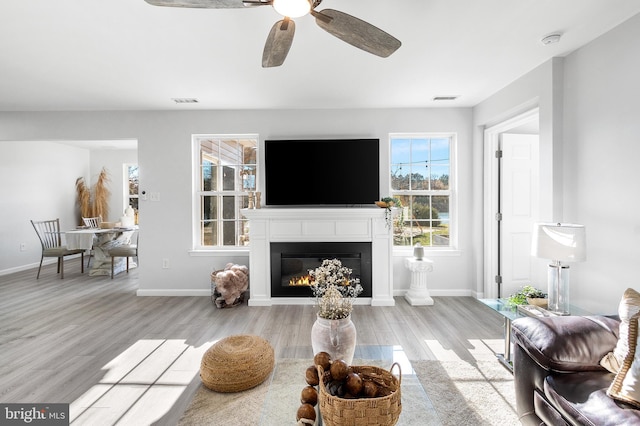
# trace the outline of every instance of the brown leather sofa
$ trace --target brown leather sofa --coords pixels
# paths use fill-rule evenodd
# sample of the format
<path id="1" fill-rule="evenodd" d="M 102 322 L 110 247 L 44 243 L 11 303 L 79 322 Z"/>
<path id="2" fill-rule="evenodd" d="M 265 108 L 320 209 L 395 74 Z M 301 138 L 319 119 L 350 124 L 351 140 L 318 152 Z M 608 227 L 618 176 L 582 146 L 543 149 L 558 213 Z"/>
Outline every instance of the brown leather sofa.
<path id="1" fill-rule="evenodd" d="M 512 322 L 514 376 L 517 411 L 522 425 L 578 425 L 601 426 L 640 425 L 640 411 L 627 404 L 613 400 L 606 393 L 615 376 L 600 366 L 600 360 L 617 345 L 619 330 L 619 317 L 597 316 L 565 316 L 540 318 L 519 318 Z"/>

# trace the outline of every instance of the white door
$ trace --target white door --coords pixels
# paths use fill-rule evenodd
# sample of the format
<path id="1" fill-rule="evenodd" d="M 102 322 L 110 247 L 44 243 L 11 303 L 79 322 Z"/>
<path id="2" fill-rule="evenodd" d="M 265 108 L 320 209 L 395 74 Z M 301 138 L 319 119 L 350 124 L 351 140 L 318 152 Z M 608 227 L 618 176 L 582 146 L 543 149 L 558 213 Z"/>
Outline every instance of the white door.
<path id="1" fill-rule="evenodd" d="M 501 218 L 499 230 L 499 266 L 502 282 L 500 295 L 505 298 L 514 293 L 522 286 L 533 283 L 533 266 L 537 260 L 531 257 L 531 236 L 533 224 L 536 220 L 538 205 L 539 172 L 538 135 L 501 133 L 500 148 L 502 152 L 500 171 L 500 208 Z"/>

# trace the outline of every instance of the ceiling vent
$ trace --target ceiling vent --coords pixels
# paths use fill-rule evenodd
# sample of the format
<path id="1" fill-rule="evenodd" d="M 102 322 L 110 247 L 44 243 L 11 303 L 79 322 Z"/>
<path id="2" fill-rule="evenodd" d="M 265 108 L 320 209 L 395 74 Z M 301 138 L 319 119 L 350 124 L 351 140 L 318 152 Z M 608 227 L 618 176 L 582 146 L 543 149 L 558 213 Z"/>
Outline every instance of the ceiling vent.
<path id="1" fill-rule="evenodd" d="M 200 102 L 195 98 L 172 98 L 173 101 L 178 104 L 183 104 L 196 103 Z"/>
<path id="2" fill-rule="evenodd" d="M 433 99 L 433 101 L 450 101 L 455 100 L 459 97 L 456 95 L 451 95 L 447 96 L 435 96 Z"/>

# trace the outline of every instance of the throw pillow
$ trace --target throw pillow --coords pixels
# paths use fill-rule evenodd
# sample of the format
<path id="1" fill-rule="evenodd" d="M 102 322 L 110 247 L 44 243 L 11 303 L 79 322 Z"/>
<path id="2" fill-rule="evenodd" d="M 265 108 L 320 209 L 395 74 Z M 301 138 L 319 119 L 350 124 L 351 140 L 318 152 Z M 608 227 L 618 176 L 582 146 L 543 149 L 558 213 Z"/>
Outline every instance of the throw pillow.
<path id="1" fill-rule="evenodd" d="M 606 393 L 614 399 L 628 403 L 640 409 L 640 348 L 637 341 L 638 327 L 638 321 L 636 316 L 629 322 L 628 345 L 631 350 L 623 361 L 618 372 Z"/>
<path id="2" fill-rule="evenodd" d="M 640 293 L 629 287 L 624 293 L 619 306 L 618 313 L 620 318 L 619 333 L 619 338 L 616 346 L 613 351 L 604 356 L 600 363 L 604 368 L 613 373 L 618 373 L 623 363 L 627 357 L 633 358 L 636 346 L 638 319 L 640 316 Z"/>

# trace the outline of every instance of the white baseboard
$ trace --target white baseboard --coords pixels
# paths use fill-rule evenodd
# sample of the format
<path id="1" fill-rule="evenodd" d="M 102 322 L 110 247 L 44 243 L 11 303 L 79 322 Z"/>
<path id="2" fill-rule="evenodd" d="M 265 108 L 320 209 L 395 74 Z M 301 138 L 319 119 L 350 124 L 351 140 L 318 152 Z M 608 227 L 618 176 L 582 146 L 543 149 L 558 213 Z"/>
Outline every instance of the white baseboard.
<path id="1" fill-rule="evenodd" d="M 137 296 L 211 296 L 211 289 L 140 289 L 136 291 Z M 453 297 L 470 297 L 481 298 L 483 294 L 467 289 L 448 289 L 446 290 L 430 290 L 429 292 L 431 297 Z M 268 306 L 276 304 L 307 304 L 307 301 L 313 302 L 311 298 L 302 300 L 299 298 L 282 298 L 274 303 L 273 301 L 263 306 Z M 393 292 L 393 297 L 403 297 L 409 289 L 400 289 Z M 356 304 L 370 304 L 370 298 L 368 303 L 366 301 L 357 299 Z M 382 306 L 388 306 L 385 304 Z"/>
<path id="2" fill-rule="evenodd" d="M 211 289 L 138 289 L 136 293 L 137 296 L 207 296 L 211 296 Z"/>
<path id="3" fill-rule="evenodd" d="M 470 289 L 447 289 L 433 290 L 429 289 L 429 295 L 432 297 L 470 297 L 477 297 L 477 293 Z M 397 289 L 399 290 L 394 290 L 393 295 L 395 297 L 403 297 L 407 293 L 409 289 Z"/>

